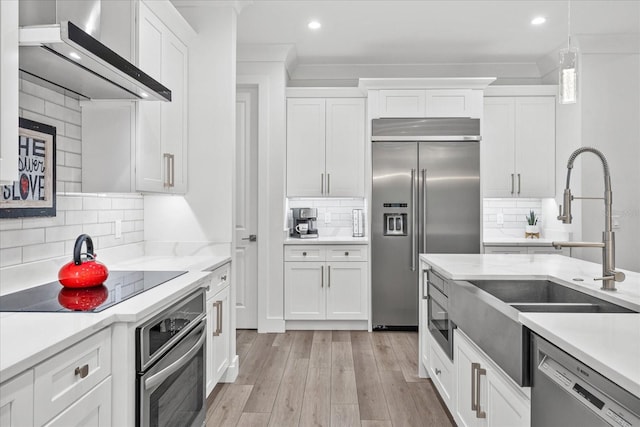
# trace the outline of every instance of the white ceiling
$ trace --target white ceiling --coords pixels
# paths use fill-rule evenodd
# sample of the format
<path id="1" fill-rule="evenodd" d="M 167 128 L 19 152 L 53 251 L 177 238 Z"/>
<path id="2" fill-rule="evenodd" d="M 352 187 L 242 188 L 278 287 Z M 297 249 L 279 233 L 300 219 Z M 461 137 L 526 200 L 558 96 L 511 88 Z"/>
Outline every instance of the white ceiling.
<path id="1" fill-rule="evenodd" d="M 295 46 L 298 64 L 408 64 L 531 63 L 567 43 L 567 2 L 560 0 L 537 1 L 515 0 L 450 0 L 446 1 L 424 0 L 317 0 L 313 1 L 293 0 L 255 0 L 243 8 L 238 18 L 237 37 L 238 44 L 290 44 Z M 573 0 L 571 4 L 571 29 L 573 34 L 634 34 L 640 36 L 640 0 L 617 1 Z M 535 27 L 530 24 L 531 19 L 540 14 L 548 19 L 544 25 Z M 323 23 L 319 31 L 308 30 L 307 24 L 313 18 Z"/>

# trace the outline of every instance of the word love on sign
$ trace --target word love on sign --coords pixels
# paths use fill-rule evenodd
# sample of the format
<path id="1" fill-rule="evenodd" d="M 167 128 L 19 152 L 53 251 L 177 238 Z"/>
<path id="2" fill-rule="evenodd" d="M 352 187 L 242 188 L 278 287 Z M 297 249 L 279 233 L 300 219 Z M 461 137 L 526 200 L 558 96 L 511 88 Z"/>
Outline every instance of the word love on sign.
<path id="1" fill-rule="evenodd" d="M 0 186 L 0 217 L 8 218 L 38 216 L 55 216 L 56 212 L 55 205 L 55 141 L 56 129 L 50 126 L 21 118 L 20 122 L 18 148 L 18 180 L 11 185 Z"/>

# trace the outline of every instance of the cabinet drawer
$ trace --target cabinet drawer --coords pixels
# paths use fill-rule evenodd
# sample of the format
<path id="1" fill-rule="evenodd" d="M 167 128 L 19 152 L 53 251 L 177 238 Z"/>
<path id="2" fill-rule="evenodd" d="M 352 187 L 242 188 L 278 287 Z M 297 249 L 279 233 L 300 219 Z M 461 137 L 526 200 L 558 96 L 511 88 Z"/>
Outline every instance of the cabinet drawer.
<path id="1" fill-rule="evenodd" d="M 111 426 L 112 404 L 111 394 L 112 396 L 111 378 L 109 378 L 92 390 L 44 426 L 45 427 L 82 427 L 86 426 L 107 427 Z"/>
<path id="2" fill-rule="evenodd" d="M 359 245 L 342 245 L 338 246 L 328 246 L 326 249 L 326 261 L 367 261 L 367 246 Z"/>
<path id="3" fill-rule="evenodd" d="M 42 425 L 48 420 L 85 395 L 94 387 L 111 374 L 111 329 L 104 329 L 79 343 L 56 355 L 35 367 L 34 400 L 34 425 Z"/>
<path id="4" fill-rule="evenodd" d="M 212 271 L 212 275 L 210 279 L 209 287 L 206 295 L 206 299 L 208 300 L 221 290 L 225 288 L 230 282 L 231 265 L 232 264 L 228 263 Z"/>
<path id="5" fill-rule="evenodd" d="M 320 245 L 311 246 L 313 245 L 306 246 L 298 245 L 289 245 L 284 247 L 284 261 L 325 261 L 326 253 L 326 248 Z"/>
<path id="6" fill-rule="evenodd" d="M 440 349 L 437 343 L 432 341 L 428 347 L 429 349 L 429 366 L 428 370 L 429 376 L 436 385 L 441 394 L 442 399 L 444 400 L 448 407 L 450 407 L 451 399 L 451 393 L 453 385 L 453 378 L 452 374 L 453 370 L 453 366 L 451 361 L 447 357 Z"/>

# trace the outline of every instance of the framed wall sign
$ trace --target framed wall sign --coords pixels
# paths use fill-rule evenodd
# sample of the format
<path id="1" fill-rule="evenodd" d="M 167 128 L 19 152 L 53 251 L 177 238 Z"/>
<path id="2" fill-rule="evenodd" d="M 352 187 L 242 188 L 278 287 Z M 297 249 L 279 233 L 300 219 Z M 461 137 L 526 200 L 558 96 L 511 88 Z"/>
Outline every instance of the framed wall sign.
<path id="1" fill-rule="evenodd" d="M 56 216 L 56 128 L 51 126 L 26 119 L 19 118 L 19 136 L 18 141 L 19 151 L 18 180 L 11 185 L 0 186 L 0 218 L 36 217 L 41 216 Z"/>

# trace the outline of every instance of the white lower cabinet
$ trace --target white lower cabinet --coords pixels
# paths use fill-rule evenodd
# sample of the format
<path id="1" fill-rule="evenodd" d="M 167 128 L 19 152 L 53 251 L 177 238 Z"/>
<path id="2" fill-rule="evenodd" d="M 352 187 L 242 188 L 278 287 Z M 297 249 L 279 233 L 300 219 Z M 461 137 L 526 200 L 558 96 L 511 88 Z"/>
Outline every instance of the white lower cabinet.
<path id="1" fill-rule="evenodd" d="M 0 426 L 7 427 L 16 427 L 29 426 L 33 425 L 33 370 L 29 370 L 16 377 L 0 385 Z"/>
<path id="2" fill-rule="evenodd" d="M 45 427 L 84 427 L 88 426 L 97 427 L 108 427 L 112 425 L 111 420 L 112 409 L 111 400 L 111 394 L 112 390 L 111 383 L 111 376 L 93 389 L 45 425 Z"/>
<path id="3" fill-rule="evenodd" d="M 111 341 L 111 329 L 107 328 L 62 351 L 16 377 L 0 385 L 0 426 L 65 426 L 110 426 L 112 414 L 111 357 L 112 350 Z"/>
<path id="4" fill-rule="evenodd" d="M 428 371 L 429 376 L 436 386 L 445 404 L 450 407 L 453 400 L 454 378 L 454 367 L 451 361 L 441 349 L 438 343 L 432 340 L 431 340 L 427 350 L 429 350 Z"/>
<path id="5" fill-rule="evenodd" d="M 455 390 L 454 396 L 453 414 L 458 426 L 522 427 L 530 425 L 530 398 L 514 383 L 479 349 L 458 329 L 455 329 L 454 342 Z"/>
<path id="6" fill-rule="evenodd" d="M 285 259 L 304 259 L 309 256 L 310 261 L 285 261 L 284 266 L 285 294 L 285 320 L 368 320 L 368 271 L 366 259 L 366 246 L 324 246 L 320 245 L 304 246 L 292 245 L 285 247 Z"/>
<path id="7" fill-rule="evenodd" d="M 209 395 L 215 386 L 220 380 L 230 364 L 231 358 L 230 352 L 231 348 L 231 332 L 230 285 L 230 264 L 227 264 L 214 270 L 210 289 L 207 293 L 207 332 L 206 355 L 206 394 Z M 220 285 L 224 287 L 220 291 Z"/>

